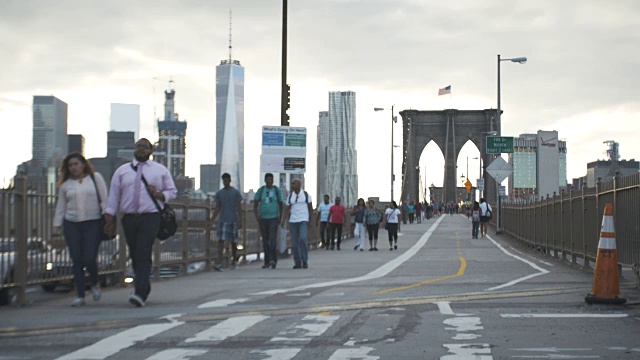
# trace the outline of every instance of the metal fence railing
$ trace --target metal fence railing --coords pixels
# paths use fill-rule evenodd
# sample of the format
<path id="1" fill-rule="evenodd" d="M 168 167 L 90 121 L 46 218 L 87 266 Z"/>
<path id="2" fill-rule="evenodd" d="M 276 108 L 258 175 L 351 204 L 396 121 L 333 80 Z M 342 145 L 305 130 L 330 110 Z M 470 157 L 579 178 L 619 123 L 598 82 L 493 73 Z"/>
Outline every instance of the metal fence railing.
<path id="1" fill-rule="evenodd" d="M 13 187 L 0 190 L 0 304 L 10 303 L 23 304 L 26 300 L 26 286 L 37 285 L 50 292 L 63 283 L 71 284 L 73 276 L 72 265 L 64 239 L 51 236 L 56 199 L 51 190 L 31 188 L 25 177 L 15 177 Z M 197 200 L 180 198 L 170 203 L 176 212 L 178 227 L 176 234 L 163 242 L 157 241 L 154 247 L 152 276 L 158 279 L 163 277 L 185 275 L 198 270 L 209 270 L 216 259 L 217 253 L 216 224 L 211 221 L 212 205 L 209 200 Z M 118 224 L 118 236 L 114 240 L 102 242 L 99 250 L 98 263 L 100 278 L 103 285 L 121 283 L 131 274 L 125 237 L 122 228 Z M 243 211 L 243 226 L 239 232 L 239 256 L 241 261 L 247 261 L 250 257 L 259 260 L 263 254 L 257 222 L 254 215 L 252 204 L 245 204 Z M 317 249 L 322 245 L 314 216 L 308 236 L 309 250 Z M 353 237 L 352 219 L 348 218 L 343 230 L 343 238 Z M 229 263 L 230 252 L 227 248 L 223 254 L 224 262 Z M 292 246 L 287 236 L 287 249 Z"/>
<path id="2" fill-rule="evenodd" d="M 606 202 L 613 204 L 617 254 L 620 265 L 629 266 L 640 263 L 640 173 L 624 177 L 616 176 L 613 180 L 606 182 L 598 181 L 595 188 L 585 188 L 567 193 L 554 194 L 540 201 L 522 202 L 504 201 L 501 210 L 503 218 L 502 223 L 504 232 L 523 242 L 527 245 L 543 252 L 557 256 L 576 264 L 579 258 L 583 261 L 581 265 L 587 267 L 596 259 L 599 240 L 599 234 Z"/>

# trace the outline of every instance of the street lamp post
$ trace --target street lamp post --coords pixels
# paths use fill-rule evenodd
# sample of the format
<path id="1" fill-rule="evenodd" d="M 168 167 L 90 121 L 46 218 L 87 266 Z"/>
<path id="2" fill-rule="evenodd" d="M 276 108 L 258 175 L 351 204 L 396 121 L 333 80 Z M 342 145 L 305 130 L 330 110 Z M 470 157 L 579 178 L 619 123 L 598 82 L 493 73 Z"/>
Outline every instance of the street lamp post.
<path id="1" fill-rule="evenodd" d="M 394 128 L 393 125 L 395 121 L 394 112 L 394 106 L 396 105 L 392 105 L 391 108 L 391 163 L 391 181 L 390 202 L 393 201 L 394 195 L 394 182 L 395 178 L 394 171 L 394 150 L 393 152 L 394 146 L 393 142 L 394 138 L 393 133 Z M 376 107 L 375 106 L 374 111 L 382 111 L 386 109 L 382 108 Z"/>
<path id="2" fill-rule="evenodd" d="M 517 63 L 522 64 L 526 63 L 527 59 L 526 57 L 521 57 L 506 59 L 501 59 L 501 57 L 498 53 L 497 58 L 497 113 L 497 130 L 500 131 L 501 127 L 501 96 L 500 65 L 502 61 L 509 61 Z M 496 204 L 497 208 L 496 215 L 496 233 L 498 234 L 502 233 L 501 218 L 500 205 L 500 201 L 499 188 L 500 184 L 496 181 Z"/>

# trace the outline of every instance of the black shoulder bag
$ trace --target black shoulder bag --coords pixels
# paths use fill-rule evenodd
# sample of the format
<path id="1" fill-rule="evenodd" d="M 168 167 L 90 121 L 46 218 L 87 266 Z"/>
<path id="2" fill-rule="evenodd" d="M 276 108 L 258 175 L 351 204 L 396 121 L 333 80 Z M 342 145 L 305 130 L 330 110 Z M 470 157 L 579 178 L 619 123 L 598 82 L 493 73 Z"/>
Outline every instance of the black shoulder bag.
<path id="1" fill-rule="evenodd" d="M 172 236 L 176 233 L 177 229 L 177 223 L 176 219 L 175 212 L 167 203 L 164 204 L 164 208 L 161 208 L 157 200 L 148 190 L 148 184 L 143 174 L 141 178 L 149 195 L 153 201 L 158 211 L 161 216 L 161 221 L 159 230 L 157 236 L 158 240 L 165 240 Z M 132 165 L 132 166 L 137 172 L 137 168 Z"/>
<path id="2" fill-rule="evenodd" d="M 104 231 L 104 224 L 106 223 L 105 216 L 103 213 L 101 217 L 103 227 L 103 231 L 101 240 L 104 241 L 112 240 L 115 238 L 115 234 L 112 235 L 105 232 Z M 102 212 L 104 211 L 102 208 L 101 202 L 101 198 L 99 192 L 95 178 L 93 173 L 91 173 L 90 176 L 91 177 L 94 184 L 95 190 L 97 195 L 98 203 Z"/>

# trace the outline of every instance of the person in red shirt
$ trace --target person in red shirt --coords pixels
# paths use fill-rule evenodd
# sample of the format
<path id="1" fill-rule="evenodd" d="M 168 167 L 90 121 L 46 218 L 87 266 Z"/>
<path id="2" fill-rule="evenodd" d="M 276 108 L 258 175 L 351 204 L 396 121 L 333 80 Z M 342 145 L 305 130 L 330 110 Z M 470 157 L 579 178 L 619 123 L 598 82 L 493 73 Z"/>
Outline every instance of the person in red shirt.
<path id="1" fill-rule="evenodd" d="M 340 197 L 336 197 L 334 204 L 329 210 L 329 220 L 328 218 L 330 229 L 330 240 L 331 250 L 334 250 L 336 247 L 336 239 L 335 235 L 337 229 L 337 250 L 340 250 L 340 246 L 341 242 L 343 226 L 345 222 L 346 213 L 346 209 L 341 203 Z"/>

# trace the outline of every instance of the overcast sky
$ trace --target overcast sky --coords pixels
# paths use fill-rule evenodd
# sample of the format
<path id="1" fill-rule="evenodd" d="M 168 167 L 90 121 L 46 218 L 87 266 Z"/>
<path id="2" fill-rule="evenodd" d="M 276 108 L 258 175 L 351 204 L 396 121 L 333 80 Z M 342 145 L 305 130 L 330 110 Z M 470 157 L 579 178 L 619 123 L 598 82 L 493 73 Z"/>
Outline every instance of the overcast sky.
<path id="1" fill-rule="evenodd" d="M 412 0 L 289 0 L 289 62 L 288 81 L 292 87 L 291 124 L 308 128 L 307 189 L 316 194 L 316 129 L 319 111 L 327 110 L 329 91 L 352 90 L 356 92 L 359 196 L 389 198 L 390 112 L 372 112 L 373 107 L 394 107 L 398 110 L 486 109 L 496 107 L 497 53 L 504 58 L 526 56 L 529 60 L 525 65 L 502 63 L 502 134 L 515 136 L 539 130 L 558 130 L 560 138 L 568 142 L 568 179 L 586 174 L 586 162 L 604 158 L 605 140 L 618 140 L 622 158 L 640 158 L 640 108 L 638 86 L 640 55 L 640 1 L 460 1 L 452 2 Z M 228 57 L 229 10 L 233 10 L 233 55 L 245 68 L 245 189 L 258 188 L 261 125 L 279 125 L 281 13 L 281 0 L 139 0 L 133 1 L 39 0 L 1 0 L 0 5 L 0 44 L 3 56 L 0 69 L 1 177 L 5 182 L 15 174 L 16 165 L 32 157 L 32 95 L 54 95 L 69 104 L 68 132 L 85 135 L 87 157 L 105 157 L 110 103 L 141 104 L 141 136 L 156 140 L 153 117 L 154 107 L 162 114 L 163 93 L 170 77 L 175 81 L 177 111 L 187 122 L 187 176 L 199 177 L 199 163 L 215 163 L 215 66 Z M 422 155 L 421 166 L 428 168 L 427 183 L 442 184 L 443 159 L 430 144 Z M 476 157 L 479 151 L 469 144 L 459 156 L 459 173 L 466 172 L 466 157 Z M 452 96 L 437 96 L 437 89 L 452 84 Z M 401 153 L 397 151 L 395 173 L 400 179 Z M 469 173 L 478 174 L 477 160 L 470 161 Z M 401 125 L 397 125 L 395 142 L 401 144 Z"/>

